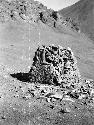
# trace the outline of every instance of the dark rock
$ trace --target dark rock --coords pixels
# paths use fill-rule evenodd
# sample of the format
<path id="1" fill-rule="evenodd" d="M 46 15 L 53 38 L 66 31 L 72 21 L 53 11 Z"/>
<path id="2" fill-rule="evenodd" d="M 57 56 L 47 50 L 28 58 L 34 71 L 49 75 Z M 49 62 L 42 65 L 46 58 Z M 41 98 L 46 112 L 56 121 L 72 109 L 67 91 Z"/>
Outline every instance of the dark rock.
<path id="1" fill-rule="evenodd" d="M 58 17 L 57 14 L 57 12 L 56 11 L 53 11 L 51 15 L 57 22 Z"/>
<path id="2" fill-rule="evenodd" d="M 68 86 L 71 86 L 71 84 L 79 84 L 80 80 L 80 75 L 79 71 L 77 67 L 77 61 L 73 54 L 73 53 L 70 48 L 64 48 L 60 46 L 56 46 L 52 45 L 53 46 L 45 46 L 39 47 L 35 53 L 35 55 L 33 59 L 33 64 L 29 72 L 29 77 L 32 83 L 33 82 L 38 82 L 44 84 L 49 84 L 60 85 L 64 84 Z"/>
<path id="3" fill-rule="evenodd" d="M 70 92 L 68 94 L 71 98 L 76 99 L 80 98 L 79 97 L 79 93 L 75 92 L 74 93 Z"/>

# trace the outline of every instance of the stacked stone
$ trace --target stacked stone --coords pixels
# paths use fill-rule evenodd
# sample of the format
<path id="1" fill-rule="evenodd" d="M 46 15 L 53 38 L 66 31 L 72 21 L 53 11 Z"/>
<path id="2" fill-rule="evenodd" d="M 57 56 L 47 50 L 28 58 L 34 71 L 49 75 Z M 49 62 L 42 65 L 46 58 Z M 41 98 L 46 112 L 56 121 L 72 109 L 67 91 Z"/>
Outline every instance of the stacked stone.
<path id="1" fill-rule="evenodd" d="M 50 45 L 52 46 L 45 46 L 39 47 L 35 53 L 35 55 L 33 59 L 33 63 L 31 68 L 29 72 L 29 77 L 31 81 L 36 83 L 38 82 L 42 84 L 52 84 L 57 86 L 58 85 L 62 87 L 74 88 L 74 87 L 78 86 L 78 85 L 81 81 L 81 79 L 79 71 L 77 65 L 77 61 L 73 54 L 73 53 L 70 48 L 67 48 L 67 49 L 60 46 L 56 47 L 58 46 Z"/>
<path id="2" fill-rule="evenodd" d="M 68 85 L 65 87 L 69 87 L 74 88 L 79 86 L 81 82 L 81 76 L 79 70 L 77 66 L 77 62 L 76 58 L 73 53 L 71 49 L 68 47 L 68 48 L 63 50 L 64 52 L 63 61 L 64 59 L 64 66 L 63 71 L 64 69 L 64 74 L 62 75 L 63 77 L 62 76 L 63 80 L 62 82 L 65 83 L 62 85 Z"/>

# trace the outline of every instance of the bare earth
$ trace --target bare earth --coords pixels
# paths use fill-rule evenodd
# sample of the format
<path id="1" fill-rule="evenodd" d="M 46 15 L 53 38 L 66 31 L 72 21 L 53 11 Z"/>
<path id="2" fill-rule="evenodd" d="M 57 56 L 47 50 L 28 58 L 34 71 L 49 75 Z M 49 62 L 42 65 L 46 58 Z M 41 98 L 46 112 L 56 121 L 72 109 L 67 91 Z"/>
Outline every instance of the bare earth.
<path id="1" fill-rule="evenodd" d="M 11 77 L 10 74 L 22 72 L 27 73 L 30 69 L 35 52 L 39 45 L 47 45 L 51 44 L 58 45 L 66 47 L 67 46 L 71 48 L 78 62 L 78 66 L 82 77 L 85 78 L 93 79 L 94 81 L 94 45 L 93 43 L 88 37 L 81 33 L 77 33 L 72 31 L 68 28 L 65 27 L 67 26 L 62 26 L 62 28 L 58 27 L 58 29 L 52 28 L 44 24 L 40 21 L 37 23 L 29 23 L 21 20 L 19 21 L 13 21 L 12 19 L 12 21 L 4 23 L 0 23 L 0 125 L 93 125 L 94 123 L 94 107 L 92 106 L 86 108 L 80 101 L 75 100 L 75 104 L 72 100 L 66 100 L 62 102 L 57 101 L 52 103 L 48 101 L 45 99 L 33 97 L 33 95 L 27 91 L 31 88 L 31 83 L 23 82 Z M 60 108 L 62 105 L 62 111 Z"/>

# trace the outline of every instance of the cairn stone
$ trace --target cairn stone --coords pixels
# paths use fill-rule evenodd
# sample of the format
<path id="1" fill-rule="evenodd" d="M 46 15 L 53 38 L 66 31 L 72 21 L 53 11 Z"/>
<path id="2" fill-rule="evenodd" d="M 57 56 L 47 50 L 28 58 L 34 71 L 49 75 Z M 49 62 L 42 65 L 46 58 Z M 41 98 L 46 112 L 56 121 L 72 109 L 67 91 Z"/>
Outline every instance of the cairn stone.
<path id="1" fill-rule="evenodd" d="M 68 48 L 64 48 L 60 46 L 56 46 L 52 44 L 51 46 L 44 46 L 38 47 L 37 52 L 36 50 L 35 55 L 33 59 L 33 63 L 31 68 L 29 72 L 29 77 L 31 82 L 38 82 L 42 84 L 52 84 L 57 86 L 58 85 L 64 87 L 73 87 L 78 84 L 80 83 L 81 76 L 80 75 L 79 70 L 77 66 L 77 61 L 72 51 L 68 46 Z"/>

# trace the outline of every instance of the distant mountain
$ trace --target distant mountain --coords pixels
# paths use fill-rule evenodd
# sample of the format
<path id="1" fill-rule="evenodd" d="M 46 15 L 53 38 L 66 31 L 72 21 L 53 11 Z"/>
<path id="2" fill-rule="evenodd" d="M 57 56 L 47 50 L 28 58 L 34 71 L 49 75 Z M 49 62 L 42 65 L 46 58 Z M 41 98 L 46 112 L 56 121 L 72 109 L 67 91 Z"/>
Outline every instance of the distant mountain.
<path id="1" fill-rule="evenodd" d="M 70 6 L 59 11 L 59 13 L 63 15 L 65 17 L 69 17 L 76 21 L 76 22 L 80 23 L 80 27 L 82 32 L 86 33 L 93 41 L 94 39 L 94 0 L 80 0 L 80 1 L 71 6 Z"/>
<path id="2" fill-rule="evenodd" d="M 46 9 L 48 8 L 41 3 L 37 1 L 31 0 L 26 0 L 28 1 L 24 0 L 13 0 L 10 2 L 6 0 L 1 0 L 0 5 L 0 22 L 2 22 L 2 23 L 10 21 L 10 20 L 15 21 L 19 21 L 19 20 L 23 22 L 23 21 L 27 22 L 36 23 L 40 22 L 40 21 L 45 24 L 52 28 L 55 28 L 56 30 L 60 29 L 61 30 L 63 26 L 69 29 L 70 31 L 71 29 L 71 33 L 76 31 L 77 33 L 79 29 L 74 26 L 73 26 L 71 22 L 66 22 L 68 21 L 64 20 L 63 16 L 61 16 L 58 12 L 51 9 Z"/>

